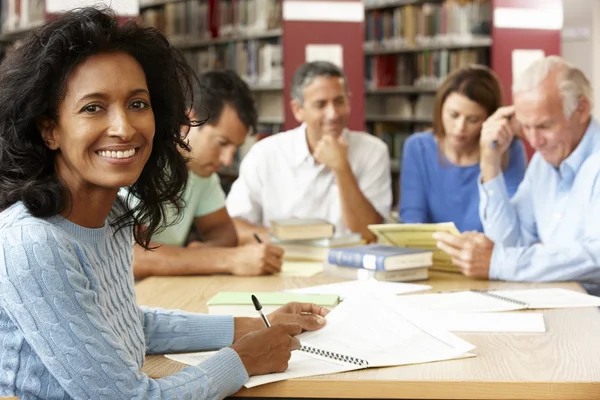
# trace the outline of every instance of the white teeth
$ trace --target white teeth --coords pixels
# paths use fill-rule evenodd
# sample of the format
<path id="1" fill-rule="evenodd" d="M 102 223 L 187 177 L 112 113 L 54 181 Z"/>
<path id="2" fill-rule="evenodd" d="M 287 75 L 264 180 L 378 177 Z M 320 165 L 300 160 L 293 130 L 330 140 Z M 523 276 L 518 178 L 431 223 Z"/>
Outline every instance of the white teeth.
<path id="1" fill-rule="evenodd" d="M 134 156 L 136 152 L 136 149 L 129 149 L 131 150 L 121 151 L 99 151 L 96 153 L 102 157 L 109 158 L 123 159 L 130 158 Z"/>

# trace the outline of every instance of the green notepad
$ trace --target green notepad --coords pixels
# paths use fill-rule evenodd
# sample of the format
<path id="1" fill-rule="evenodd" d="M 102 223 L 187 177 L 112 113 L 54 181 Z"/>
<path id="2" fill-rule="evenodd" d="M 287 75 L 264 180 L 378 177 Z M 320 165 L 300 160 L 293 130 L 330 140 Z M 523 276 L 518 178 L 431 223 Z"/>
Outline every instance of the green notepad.
<path id="1" fill-rule="evenodd" d="M 255 317 L 258 315 L 252 303 L 251 296 L 255 295 L 262 304 L 264 313 L 269 313 L 290 302 L 313 303 L 328 308 L 332 308 L 339 304 L 339 296 L 328 294 L 311 294 L 280 292 L 219 292 L 207 302 L 208 312 L 211 314 L 224 314 L 238 316 L 248 316 Z"/>

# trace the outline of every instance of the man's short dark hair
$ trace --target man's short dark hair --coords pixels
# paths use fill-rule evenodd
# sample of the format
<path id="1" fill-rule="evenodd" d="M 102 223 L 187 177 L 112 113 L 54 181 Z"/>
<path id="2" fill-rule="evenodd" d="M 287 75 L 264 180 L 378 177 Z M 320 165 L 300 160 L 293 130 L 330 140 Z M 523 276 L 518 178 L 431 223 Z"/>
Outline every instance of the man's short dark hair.
<path id="1" fill-rule="evenodd" d="M 314 61 L 312 62 L 308 62 L 298 67 L 293 76 L 291 84 L 291 97 L 300 104 L 303 104 L 304 98 L 304 89 L 314 81 L 318 77 L 328 77 L 341 78 L 343 79 L 346 90 L 348 90 L 347 83 L 347 78 L 343 70 L 333 63 L 325 61 Z"/>
<path id="2" fill-rule="evenodd" d="M 248 85 L 233 70 L 221 69 L 207 72 L 199 76 L 199 83 L 194 96 L 194 110 L 200 119 L 210 124 L 216 124 L 220 118 L 224 107 L 228 105 L 234 109 L 242 123 L 252 132 L 256 132 L 256 126 L 258 117 L 253 95 Z"/>

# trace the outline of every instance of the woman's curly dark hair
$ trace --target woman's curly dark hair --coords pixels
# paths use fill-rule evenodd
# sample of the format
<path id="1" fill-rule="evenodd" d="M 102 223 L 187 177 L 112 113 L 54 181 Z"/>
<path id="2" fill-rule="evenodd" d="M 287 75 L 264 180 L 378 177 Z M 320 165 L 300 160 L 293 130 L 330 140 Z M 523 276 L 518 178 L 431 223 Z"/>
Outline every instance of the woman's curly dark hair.
<path id="1" fill-rule="evenodd" d="M 70 11 L 40 28 L 28 36 L 20 47 L 8 54 L 0 66 L 0 209 L 4 209 L 21 200 L 34 217 L 47 217 L 59 214 L 66 207 L 63 196 L 68 191 L 55 172 L 55 152 L 47 147 L 37 126 L 41 118 L 57 121 L 58 106 L 64 97 L 67 80 L 74 68 L 93 55 L 109 52 L 126 52 L 137 60 L 145 73 L 156 123 L 152 152 L 139 178 L 129 189 L 129 194 L 141 200 L 113 222 L 118 228 L 133 225 L 135 242 L 147 249 L 152 236 L 163 227 L 167 207 L 173 206 L 179 211 L 182 206 L 181 197 L 189 176 L 184 159 L 178 148 L 189 149 L 181 133 L 181 127 L 195 125 L 186 114 L 193 101 L 192 87 L 197 78 L 181 53 L 171 46 L 164 36 L 153 28 L 145 28 L 132 21 L 120 24 L 111 10 L 88 7 Z"/>

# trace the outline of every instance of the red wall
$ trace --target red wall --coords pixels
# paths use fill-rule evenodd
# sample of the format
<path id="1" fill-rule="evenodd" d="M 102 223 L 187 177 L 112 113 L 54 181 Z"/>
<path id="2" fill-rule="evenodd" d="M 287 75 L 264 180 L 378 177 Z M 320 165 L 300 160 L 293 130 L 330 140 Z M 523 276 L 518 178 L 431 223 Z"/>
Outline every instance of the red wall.
<path id="1" fill-rule="evenodd" d="M 498 28 L 493 25 L 492 30 L 492 36 L 493 42 L 491 56 L 492 67 L 499 77 L 502 83 L 505 97 L 505 103 L 512 104 L 511 88 L 513 79 L 512 72 L 512 51 L 516 49 L 539 49 L 544 51 L 546 56 L 551 55 L 561 55 L 561 30 L 524 29 L 502 28 Z M 493 8 L 503 7 L 531 9 L 538 9 L 562 7 L 562 0 L 493 0 Z M 532 149 L 526 144 L 527 152 L 530 157 L 532 153 Z"/>
<path id="2" fill-rule="evenodd" d="M 298 21 L 289 21 L 283 20 L 283 41 L 284 79 L 284 100 L 285 120 L 284 129 L 290 129 L 298 125 L 289 106 L 291 98 L 290 91 L 290 83 L 296 69 L 305 62 L 305 46 L 309 44 L 340 44 L 343 48 L 343 68 L 348 78 L 350 95 L 351 111 L 348 128 L 354 130 L 364 130 L 364 105 L 365 101 L 364 84 L 364 56 L 363 49 L 364 33 L 363 22 Z M 308 7 L 310 7 L 310 1 L 306 1 Z"/>

